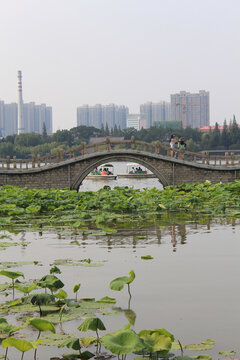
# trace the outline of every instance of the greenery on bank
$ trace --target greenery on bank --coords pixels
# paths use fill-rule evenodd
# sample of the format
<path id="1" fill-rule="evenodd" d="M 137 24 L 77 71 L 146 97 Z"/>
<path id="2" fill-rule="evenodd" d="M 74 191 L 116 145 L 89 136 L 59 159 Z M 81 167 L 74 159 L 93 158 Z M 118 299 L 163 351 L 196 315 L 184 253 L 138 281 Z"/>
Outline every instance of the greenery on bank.
<path id="1" fill-rule="evenodd" d="M 198 217 L 240 217 L 240 181 L 237 180 L 231 183 L 224 184 L 220 183 L 214 184 L 208 181 L 202 184 L 184 184 L 177 186 L 168 186 L 165 190 L 147 189 L 142 191 L 126 187 L 116 187 L 112 189 L 107 186 L 97 191 L 78 192 L 65 189 L 61 190 L 53 189 L 30 189 L 13 187 L 8 185 L 0 187 L 0 226 L 3 227 L 16 225 L 27 228 L 32 225 L 38 227 L 66 227 L 78 229 L 83 231 L 100 230 L 107 232 L 117 232 L 118 228 L 141 226 L 148 225 L 167 217 L 169 213 L 181 215 L 187 218 Z"/>
<path id="2" fill-rule="evenodd" d="M 183 136 L 187 145 L 186 149 L 192 151 L 212 150 L 216 149 L 221 150 L 229 150 L 240 149 L 240 130 L 234 115 L 232 122 L 224 122 L 223 130 L 220 132 L 217 122 L 214 129 L 206 133 L 202 133 L 197 129 L 188 128 L 182 129 L 172 122 L 164 123 L 160 123 L 148 129 L 137 130 L 133 128 L 122 129 L 115 127 L 109 130 L 108 126 L 99 129 L 92 127 L 81 126 L 75 127 L 69 130 L 59 130 L 49 137 L 44 130 L 42 134 L 33 133 L 8 136 L 0 140 L 0 158 L 6 158 L 6 156 L 21 158 L 28 158 L 39 154 L 42 156 L 56 153 L 59 150 L 66 150 L 78 146 L 83 142 L 89 143 L 90 137 L 104 137 L 109 136 L 122 137 L 127 140 L 134 136 L 136 140 L 139 140 L 151 143 L 155 141 L 159 141 L 167 146 L 171 134 L 175 134 L 176 138 Z"/>

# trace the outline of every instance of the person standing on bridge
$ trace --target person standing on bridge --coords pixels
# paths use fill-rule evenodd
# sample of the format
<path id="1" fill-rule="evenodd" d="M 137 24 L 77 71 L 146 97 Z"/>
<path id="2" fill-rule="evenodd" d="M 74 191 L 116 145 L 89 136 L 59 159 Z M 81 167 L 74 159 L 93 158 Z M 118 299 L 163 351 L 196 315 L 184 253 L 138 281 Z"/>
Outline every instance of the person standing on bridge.
<path id="1" fill-rule="evenodd" d="M 185 143 L 183 138 L 181 135 L 178 140 L 178 147 L 179 149 L 183 149 L 183 151 L 186 147 L 186 143 Z"/>
<path id="2" fill-rule="evenodd" d="M 174 149 L 175 147 L 176 142 L 175 135 L 172 134 L 170 137 L 169 142 L 171 149 Z"/>

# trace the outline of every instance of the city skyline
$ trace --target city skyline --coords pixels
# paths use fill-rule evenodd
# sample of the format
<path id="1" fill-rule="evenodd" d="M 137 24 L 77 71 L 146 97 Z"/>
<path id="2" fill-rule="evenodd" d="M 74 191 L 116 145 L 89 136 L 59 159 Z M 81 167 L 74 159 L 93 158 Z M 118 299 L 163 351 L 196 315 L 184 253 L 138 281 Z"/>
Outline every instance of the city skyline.
<path id="1" fill-rule="evenodd" d="M 100 0 L 54 0 L 50 1 L 10 0 L 1 3 L 0 24 L 0 42 L 1 56 L 0 79 L 0 98 L 7 103 L 17 102 L 16 73 L 20 68 L 23 73 L 24 95 L 25 102 L 46 103 L 52 105 L 54 117 L 54 130 L 74 127 L 76 123 L 76 108 L 81 104 L 106 104 L 113 103 L 126 105 L 131 113 L 136 113 L 140 104 L 150 101 L 155 103 L 162 99 L 168 100 L 168 94 L 184 91 L 194 93 L 200 89 L 207 89 L 211 94 L 210 123 L 223 123 L 225 117 L 228 121 L 235 114 L 237 121 L 240 121 L 240 107 L 238 99 L 240 85 L 236 80 L 240 74 L 239 64 L 240 56 L 238 41 L 240 34 L 240 2 L 236 0 L 218 0 L 195 2 L 188 0 L 171 0 L 167 2 L 160 0 Z"/>

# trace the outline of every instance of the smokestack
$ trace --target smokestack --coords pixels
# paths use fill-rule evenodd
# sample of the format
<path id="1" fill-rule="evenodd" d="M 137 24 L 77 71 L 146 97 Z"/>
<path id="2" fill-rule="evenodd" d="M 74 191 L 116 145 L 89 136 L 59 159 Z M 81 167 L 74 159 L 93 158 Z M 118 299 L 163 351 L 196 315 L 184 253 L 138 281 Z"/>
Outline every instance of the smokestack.
<path id="1" fill-rule="evenodd" d="M 18 71 L 18 134 L 20 134 L 24 132 L 23 123 L 23 106 L 22 89 L 22 72 L 20 71 Z"/>

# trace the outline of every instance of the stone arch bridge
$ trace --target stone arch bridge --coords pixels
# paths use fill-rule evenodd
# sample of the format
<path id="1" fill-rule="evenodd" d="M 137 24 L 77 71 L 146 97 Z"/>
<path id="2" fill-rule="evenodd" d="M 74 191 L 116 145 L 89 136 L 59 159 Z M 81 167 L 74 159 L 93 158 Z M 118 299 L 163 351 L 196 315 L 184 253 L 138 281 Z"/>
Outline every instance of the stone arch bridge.
<path id="1" fill-rule="evenodd" d="M 34 188 L 67 188 L 77 190 L 86 176 L 96 167 L 106 162 L 121 161 L 129 161 L 136 162 L 144 166 L 154 173 L 164 187 L 181 183 L 198 182 L 203 182 L 207 180 L 216 183 L 220 181 L 225 182 L 229 182 L 240 178 L 240 157 L 231 153 L 225 153 L 225 156 L 214 155 L 204 152 L 200 154 L 178 149 L 172 150 L 158 142 L 150 144 L 145 142 L 137 141 L 132 137 L 131 140 L 117 141 L 111 142 L 107 137 L 105 142 L 94 144 L 89 144 L 83 143 L 78 147 L 65 152 L 58 152 L 54 155 L 42 157 L 38 156 L 30 159 L 24 160 L 13 158 L 0 159 L 0 186 L 7 184 L 21 187 Z"/>

